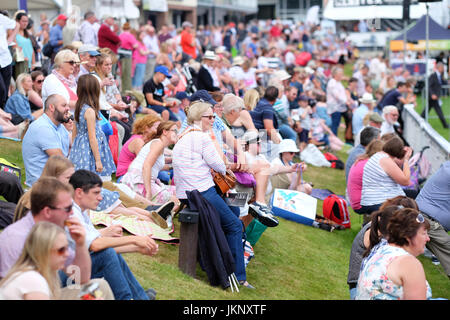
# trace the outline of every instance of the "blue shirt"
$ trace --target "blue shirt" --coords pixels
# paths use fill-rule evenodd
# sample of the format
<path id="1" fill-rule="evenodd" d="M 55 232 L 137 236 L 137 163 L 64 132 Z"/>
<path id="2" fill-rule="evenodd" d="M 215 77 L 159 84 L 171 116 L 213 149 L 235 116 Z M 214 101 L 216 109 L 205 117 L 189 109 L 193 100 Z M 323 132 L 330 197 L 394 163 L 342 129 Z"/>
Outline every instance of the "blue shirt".
<path id="1" fill-rule="evenodd" d="M 352 130 L 354 135 L 358 134 L 363 127 L 364 126 L 363 121 L 364 118 L 369 111 L 368 107 L 366 105 L 362 104 L 354 111 L 352 119 Z"/>
<path id="2" fill-rule="evenodd" d="M 63 155 L 67 157 L 69 153 L 69 134 L 65 127 L 61 124 L 56 126 L 45 113 L 35 121 L 31 123 L 23 139 L 22 148 L 22 155 L 25 167 L 26 175 L 26 185 L 31 186 L 41 175 L 43 169 L 49 157 L 45 151 L 49 149 L 60 149 Z"/>
<path id="3" fill-rule="evenodd" d="M 59 45 L 58 42 L 61 40 L 63 40 L 63 34 L 61 26 L 60 26 L 57 24 L 50 29 L 49 36 L 49 41 L 50 43 L 53 47 L 53 51 L 55 52 L 59 50 L 62 46 L 62 44 Z"/>
<path id="4" fill-rule="evenodd" d="M 262 98 L 258 103 L 254 110 L 250 111 L 251 116 L 256 129 L 261 130 L 265 129 L 264 124 L 264 120 L 268 119 L 273 121 L 274 128 L 278 129 L 278 122 L 276 117 L 274 108 L 273 107 L 266 99 Z"/>
<path id="5" fill-rule="evenodd" d="M 28 98 L 22 94 L 17 90 L 8 98 L 8 99 L 5 105 L 4 110 L 4 111 L 12 114 L 21 116 L 24 119 L 34 120 L 34 117 L 32 115 L 30 106 Z"/>
<path id="6" fill-rule="evenodd" d="M 450 161 L 446 161 L 441 166 L 426 182 L 416 199 L 417 204 L 420 210 L 440 223 L 444 228 L 446 232 L 450 231 Z"/>

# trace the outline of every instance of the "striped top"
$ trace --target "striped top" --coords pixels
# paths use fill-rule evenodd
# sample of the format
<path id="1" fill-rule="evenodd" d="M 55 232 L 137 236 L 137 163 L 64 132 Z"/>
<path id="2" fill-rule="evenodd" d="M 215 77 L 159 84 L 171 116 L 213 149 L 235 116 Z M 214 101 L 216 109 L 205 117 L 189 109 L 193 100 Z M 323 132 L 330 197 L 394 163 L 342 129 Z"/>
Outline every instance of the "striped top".
<path id="1" fill-rule="evenodd" d="M 361 201 L 361 206 L 369 206 L 383 203 L 385 200 L 393 198 L 397 196 L 406 196 L 400 185 L 393 180 L 382 168 L 378 161 L 389 156 L 383 152 L 378 152 L 369 159 L 364 167 L 362 188 Z"/>
<path id="2" fill-rule="evenodd" d="M 226 166 L 217 151 L 210 136 L 206 133 L 202 132 L 199 126 L 194 125 L 186 128 L 185 132 L 174 146 L 173 151 L 172 163 L 174 171 L 174 180 L 176 188 L 176 195 L 178 199 L 187 199 L 186 191 L 198 190 L 200 193 L 207 190 L 215 185 L 210 170 L 211 168 L 218 172 L 225 174 L 226 170 Z M 188 132 L 192 129 L 201 131 L 194 131 Z"/>

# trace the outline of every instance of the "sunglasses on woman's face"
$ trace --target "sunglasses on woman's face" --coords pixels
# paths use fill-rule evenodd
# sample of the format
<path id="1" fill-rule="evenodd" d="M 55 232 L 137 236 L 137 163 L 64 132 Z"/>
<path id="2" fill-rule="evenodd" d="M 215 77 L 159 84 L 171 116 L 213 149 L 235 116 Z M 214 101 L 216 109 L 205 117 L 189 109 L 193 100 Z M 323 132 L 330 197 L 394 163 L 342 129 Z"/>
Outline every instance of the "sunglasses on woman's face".
<path id="1" fill-rule="evenodd" d="M 75 61 L 67 61 L 65 62 L 73 66 L 79 63 Z"/>
<path id="2" fill-rule="evenodd" d="M 63 256 L 66 252 L 68 250 L 68 246 L 66 246 L 59 248 L 55 249 L 56 253 L 61 256 Z"/>
<path id="3" fill-rule="evenodd" d="M 40 84 L 44 82 L 44 79 L 43 79 L 36 80 L 37 83 Z"/>
<path id="4" fill-rule="evenodd" d="M 204 118 L 208 118 L 210 120 L 214 120 L 215 119 L 215 115 L 211 115 L 207 116 L 201 116 Z"/>

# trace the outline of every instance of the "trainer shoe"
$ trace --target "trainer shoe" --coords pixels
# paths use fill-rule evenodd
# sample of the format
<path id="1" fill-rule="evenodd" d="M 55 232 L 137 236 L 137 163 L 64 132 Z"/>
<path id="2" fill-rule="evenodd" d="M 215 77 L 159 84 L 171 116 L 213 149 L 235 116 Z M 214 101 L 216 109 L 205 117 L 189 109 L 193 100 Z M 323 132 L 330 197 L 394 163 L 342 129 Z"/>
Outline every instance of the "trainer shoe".
<path id="1" fill-rule="evenodd" d="M 279 222 L 277 218 L 273 216 L 272 212 L 271 211 L 267 205 L 261 204 L 256 202 L 252 202 L 254 203 L 249 204 L 249 212 L 252 216 L 260 221 L 260 222 L 268 227 L 274 227 L 278 226 Z"/>

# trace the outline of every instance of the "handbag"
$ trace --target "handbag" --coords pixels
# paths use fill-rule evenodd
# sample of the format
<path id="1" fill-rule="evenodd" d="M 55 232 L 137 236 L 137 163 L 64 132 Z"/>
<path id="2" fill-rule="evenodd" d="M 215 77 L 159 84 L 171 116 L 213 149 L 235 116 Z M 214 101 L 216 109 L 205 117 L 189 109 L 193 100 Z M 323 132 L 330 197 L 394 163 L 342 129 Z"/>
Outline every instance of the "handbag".
<path id="1" fill-rule="evenodd" d="M 235 187 L 236 183 L 236 177 L 232 171 L 228 169 L 226 171 L 225 175 L 215 171 L 216 170 L 211 169 L 212 177 L 217 189 L 223 194 L 224 194 Z"/>

